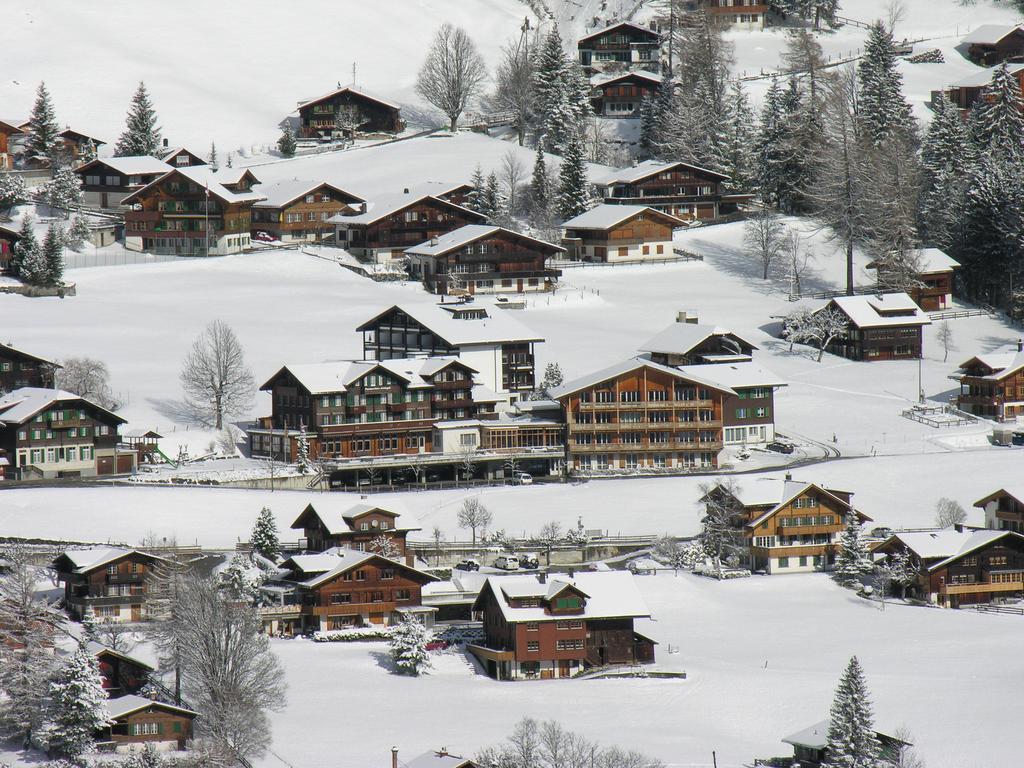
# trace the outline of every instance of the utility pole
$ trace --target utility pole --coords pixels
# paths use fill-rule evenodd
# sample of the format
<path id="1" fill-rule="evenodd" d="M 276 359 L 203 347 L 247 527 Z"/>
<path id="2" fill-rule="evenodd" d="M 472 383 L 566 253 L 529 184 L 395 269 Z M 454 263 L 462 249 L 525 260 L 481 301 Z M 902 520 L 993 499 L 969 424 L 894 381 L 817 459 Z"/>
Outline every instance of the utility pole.
<path id="1" fill-rule="evenodd" d="M 352 66 L 352 86 L 354 87 L 356 84 L 356 79 L 357 65 L 355 61 L 353 61 Z"/>

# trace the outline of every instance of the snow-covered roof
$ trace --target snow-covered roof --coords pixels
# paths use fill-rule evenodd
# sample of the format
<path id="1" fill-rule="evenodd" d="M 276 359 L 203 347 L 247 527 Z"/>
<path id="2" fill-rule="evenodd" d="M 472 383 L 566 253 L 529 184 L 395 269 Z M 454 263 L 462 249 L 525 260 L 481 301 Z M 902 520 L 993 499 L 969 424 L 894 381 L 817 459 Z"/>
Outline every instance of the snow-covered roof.
<path id="1" fill-rule="evenodd" d="M 75 136 L 91 140 L 96 147 L 108 144 L 94 135 L 73 129 L 69 127 L 61 131 L 58 135 L 65 138 Z"/>
<path id="2" fill-rule="evenodd" d="M 668 161 L 646 160 L 633 166 L 613 171 L 603 176 L 596 178 L 593 183 L 598 186 L 605 186 L 617 183 L 633 183 L 643 180 L 652 176 L 681 166 L 723 179 L 728 177 L 724 174 L 680 161 Z"/>
<path id="3" fill-rule="evenodd" d="M 424 200 L 429 199 L 443 206 L 454 208 L 468 216 L 481 222 L 486 220 L 485 216 L 469 209 L 437 196 L 437 190 L 425 191 L 410 187 L 408 192 L 393 193 L 378 196 L 366 203 L 366 210 L 358 214 L 352 215 L 338 215 L 331 217 L 328 221 L 339 224 L 369 225 L 389 216 L 400 212 L 407 208 Z"/>
<path id="4" fill-rule="evenodd" d="M 651 215 L 657 218 L 662 218 L 676 226 L 684 226 L 684 222 L 678 218 L 646 206 L 601 204 L 562 223 L 563 229 L 578 229 L 607 230 L 639 214 Z"/>
<path id="5" fill-rule="evenodd" d="M 399 105 L 381 98 L 353 85 L 344 86 L 338 87 L 331 91 L 318 97 L 304 101 L 299 103 L 297 108 L 301 109 L 315 104 L 346 92 L 350 92 L 374 101 L 397 110 L 401 109 Z"/>
<path id="6" fill-rule="evenodd" d="M 782 742 L 796 746 L 800 746 L 815 750 L 821 750 L 826 748 L 828 743 L 828 732 L 830 721 L 826 719 L 801 730 L 782 739 Z M 905 744 L 910 744 L 880 731 L 874 730 L 875 735 L 894 741 L 900 741 Z"/>
<path id="7" fill-rule="evenodd" d="M 16 133 L 21 133 L 23 132 L 21 127 L 25 125 L 28 121 L 27 119 L 17 118 L 0 118 L 0 125 L 4 125 L 11 129 Z"/>
<path id="8" fill-rule="evenodd" d="M 830 497 L 843 507 L 852 510 L 852 506 L 832 490 L 813 483 L 792 480 L 788 479 L 776 481 L 775 489 L 779 492 L 774 501 L 774 506 L 764 512 L 755 519 L 747 523 L 747 528 L 755 528 L 775 514 L 799 496 L 811 489 L 816 489 Z M 871 519 L 857 511 L 857 516 L 863 521 Z M 758 488 L 756 493 L 767 493 L 767 488 Z M 740 499 L 741 503 L 748 507 L 747 501 Z"/>
<path id="9" fill-rule="evenodd" d="M 24 351 L 10 345 L 0 343 L 0 356 L 6 353 L 10 353 L 58 368 L 62 368 L 62 366 L 55 362 Z M 14 230 L 10 230 L 1 226 L 0 229 L 4 229 L 17 236 L 20 236 L 18 232 Z"/>
<path id="10" fill-rule="evenodd" d="M 930 318 L 904 291 L 879 295 L 836 296 L 830 303 L 838 307 L 857 328 L 925 325 L 931 323 Z"/>
<path id="11" fill-rule="evenodd" d="M 916 250 L 919 266 L 918 274 L 927 274 L 949 272 L 961 266 L 961 264 L 949 256 L 945 252 L 937 248 L 929 247 Z M 877 269 L 878 261 L 871 261 L 865 266 L 869 269 Z"/>
<path id="12" fill-rule="evenodd" d="M 785 381 L 754 362 L 734 362 L 730 363 L 717 363 L 689 366 L 680 366 L 676 367 L 685 375 L 700 376 L 708 380 L 714 381 L 726 387 L 733 389 L 752 387 L 775 387 L 788 386 Z"/>
<path id="13" fill-rule="evenodd" d="M 356 531 L 351 522 L 356 518 L 369 512 L 378 511 L 395 516 L 392 528 L 387 530 L 405 531 L 420 530 L 418 522 L 412 514 L 395 511 L 381 506 L 368 504 L 342 505 L 329 499 L 324 499 L 308 504 L 291 528 L 301 528 L 300 522 L 308 513 L 316 516 L 331 536 Z"/>
<path id="14" fill-rule="evenodd" d="M 405 253 L 424 256 L 441 256 L 498 233 L 504 233 L 511 237 L 527 241 L 534 244 L 542 250 L 553 252 L 564 251 L 562 247 L 497 226 L 478 224 L 465 225 L 433 239 L 405 249 Z"/>
<path id="15" fill-rule="evenodd" d="M 635 370 L 641 367 L 645 367 L 668 374 L 676 378 L 730 394 L 736 394 L 731 388 L 705 378 L 697 374 L 685 373 L 676 368 L 659 364 L 643 357 L 633 357 L 611 366 L 593 372 L 565 383 L 551 390 L 550 396 L 557 399 Z"/>
<path id="16" fill-rule="evenodd" d="M 427 581 L 433 581 L 437 578 L 397 560 L 372 552 L 366 552 L 345 548 L 336 547 L 316 555 L 298 555 L 286 560 L 285 564 L 292 563 L 298 572 L 312 575 L 307 579 L 298 579 L 297 583 L 308 588 L 315 588 L 372 559 L 378 558 L 401 569 L 419 574 Z"/>
<path id="17" fill-rule="evenodd" d="M 103 165 L 125 175 L 139 175 L 165 173 L 172 170 L 172 166 L 155 157 L 147 156 L 131 156 L 96 158 L 75 171 L 82 174 L 96 165 Z"/>
<path id="18" fill-rule="evenodd" d="M 426 387 L 430 385 L 426 378 L 454 363 L 459 363 L 475 373 L 474 369 L 456 356 L 435 356 L 384 360 L 352 361 L 339 361 L 305 364 L 285 364 L 262 388 L 268 388 L 272 380 L 286 369 L 313 395 L 347 391 L 348 386 L 374 369 L 381 368 L 410 383 L 411 387 Z"/>
<path id="19" fill-rule="evenodd" d="M 111 718 L 119 718 L 147 708 L 152 706 L 168 710 L 188 716 L 195 717 L 196 713 L 188 709 L 137 695 L 127 695 L 107 700 L 105 704 L 108 713 Z"/>
<path id="20" fill-rule="evenodd" d="M 498 309 L 478 299 L 469 307 L 475 309 L 482 308 L 487 316 L 480 318 L 456 317 L 454 312 L 448 309 L 463 308 L 467 305 L 437 305 L 401 304 L 390 307 L 359 326 L 356 331 L 364 331 L 379 318 L 398 309 L 453 347 L 461 347 L 508 342 L 543 342 L 544 338 L 515 318 L 508 310 Z"/>
<path id="21" fill-rule="evenodd" d="M 626 571 L 609 571 L 605 572 L 580 572 L 571 577 L 561 574 L 551 575 L 547 584 L 541 582 L 538 575 L 488 577 L 487 584 L 492 591 L 506 621 L 513 622 L 556 620 L 566 617 L 547 613 L 544 607 L 514 608 L 508 603 L 510 599 L 535 596 L 541 598 L 550 599 L 568 587 L 573 587 L 587 595 L 582 613 L 573 614 L 572 618 L 591 619 L 622 617 L 650 617 L 650 612 L 637 587 L 633 575 Z"/>
<path id="22" fill-rule="evenodd" d="M 613 73 L 600 73 L 593 75 L 590 79 L 590 85 L 596 88 L 615 82 L 626 79 L 635 78 L 648 81 L 653 84 L 660 84 L 662 81 L 662 77 L 656 73 L 640 70 L 632 70 L 632 71 Z"/>
<path id="23" fill-rule="evenodd" d="M 970 44 L 995 45 L 1011 34 L 1018 31 L 1024 32 L 1024 25 L 1016 24 L 982 24 L 961 38 L 962 43 Z"/>
<path id="24" fill-rule="evenodd" d="M 756 346 L 726 328 L 715 326 L 684 322 L 674 322 L 660 331 L 651 338 L 638 347 L 640 351 L 667 354 L 685 355 L 710 337 L 714 336 L 723 337 L 734 336 L 756 350 Z"/>
<path id="25" fill-rule="evenodd" d="M 106 565 L 132 554 L 139 554 L 157 560 L 164 560 L 161 557 L 135 549 L 130 549 L 118 547 L 94 547 L 82 549 L 71 549 L 64 551 L 60 557 L 66 557 L 74 567 L 76 573 L 85 573 Z"/>
<path id="26" fill-rule="evenodd" d="M 659 33 L 644 26 L 632 22 L 625 21 L 621 22 L 613 23 L 608 26 L 577 39 L 579 44 L 590 39 L 607 33 L 611 31 L 625 27 L 633 29 L 644 33 L 650 36 L 654 36 L 660 39 Z"/>
<path id="27" fill-rule="evenodd" d="M 453 755 L 443 752 L 431 750 L 416 757 L 408 761 L 404 762 L 405 768 L 463 768 L 474 765 L 471 759 Z"/>
<path id="28" fill-rule="evenodd" d="M 101 654 L 105 654 L 113 656 L 129 662 L 144 669 L 153 670 L 153 666 L 137 658 L 131 656 L 126 653 L 118 651 L 100 643 L 93 641 L 88 641 L 86 644 L 87 651 L 94 656 L 98 656 Z"/>
<path id="29" fill-rule="evenodd" d="M 263 208 L 281 208 L 313 192 L 324 185 L 334 191 L 361 201 L 357 196 L 328 183 L 319 181 L 293 179 L 269 184 L 263 184 L 255 185 L 252 191 L 261 195 L 266 199 L 257 202 L 254 207 Z"/>
<path id="30" fill-rule="evenodd" d="M 888 541 L 897 540 L 903 544 L 918 557 L 923 560 L 940 560 L 928 566 L 930 571 L 939 569 L 979 548 L 987 545 L 1004 536 L 1010 535 L 1024 538 L 1019 534 L 1005 530 L 958 530 L 951 528 L 928 531 L 915 531 L 895 533 Z"/>
<path id="31" fill-rule="evenodd" d="M 980 378 L 995 381 L 1001 380 L 1015 373 L 1024 367 L 1024 353 L 1017 345 L 1013 344 L 991 352 L 977 355 L 961 364 L 960 369 L 961 374 L 965 373 L 965 369 L 977 362 L 993 372 Z"/>
<path id="32" fill-rule="evenodd" d="M 983 507 L 996 497 L 1005 495 L 1014 499 L 1019 503 L 1024 504 L 1024 485 L 1005 485 L 996 491 L 987 495 L 973 504 L 974 507 Z"/>
<path id="33" fill-rule="evenodd" d="M 207 165 L 201 166 L 189 166 L 174 168 L 168 167 L 168 171 L 147 185 L 125 197 L 121 203 L 131 202 L 148 190 L 160 184 L 174 174 L 181 175 L 201 188 L 208 189 L 210 194 L 226 203 L 233 203 L 254 202 L 263 199 L 263 195 L 256 192 L 235 192 L 227 188 L 224 183 L 235 183 L 226 177 L 220 175 Z M 248 169 L 242 169 L 241 175 Z"/>
<path id="34" fill-rule="evenodd" d="M 112 412 L 76 394 L 62 390 L 31 387 L 23 387 L 0 396 L 0 423 L 21 424 L 47 408 L 65 403 L 71 404 L 84 403 L 108 416 L 119 424 L 126 423 L 126 420 Z"/>
<path id="35" fill-rule="evenodd" d="M 254 184 L 259 182 L 250 168 L 246 167 L 229 167 L 223 166 L 213 172 L 214 176 L 219 183 L 225 185 L 238 183 L 247 175 L 251 176 L 254 180 Z"/>
<path id="36" fill-rule="evenodd" d="M 985 69 L 981 69 L 962 79 L 952 84 L 950 88 L 964 88 L 983 87 L 989 84 L 992 80 L 996 67 Z M 1024 63 L 1006 63 L 1007 69 L 1010 74 L 1016 74 L 1024 69 Z"/>

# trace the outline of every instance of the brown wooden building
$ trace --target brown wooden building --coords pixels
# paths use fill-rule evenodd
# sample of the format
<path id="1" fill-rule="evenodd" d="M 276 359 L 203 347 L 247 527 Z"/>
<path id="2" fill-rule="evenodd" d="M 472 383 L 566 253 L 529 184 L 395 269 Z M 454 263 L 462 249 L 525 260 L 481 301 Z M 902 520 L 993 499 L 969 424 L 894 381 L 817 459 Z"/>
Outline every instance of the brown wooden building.
<path id="1" fill-rule="evenodd" d="M 600 117 L 621 118 L 640 118 L 642 102 L 646 99 L 654 99 L 662 86 L 662 78 L 657 73 L 640 70 L 627 72 L 613 72 L 597 74 L 591 77 L 591 104 L 595 115 Z"/>
<path id="2" fill-rule="evenodd" d="M 874 550 L 876 557 L 906 553 L 918 570 L 918 580 L 907 592 L 931 603 L 953 608 L 1007 598 L 1021 598 L 1024 594 L 1024 535 L 1010 530 L 971 530 L 958 527 L 931 531 L 898 532 Z"/>
<path id="3" fill-rule="evenodd" d="M 637 357 L 566 383 L 550 392 L 561 405 L 565 416 L 567 465 L 573 470 L 586 473 L 650 472 L 718 467 L 718 455 L 724 446 L 723 408 L 726 397 L 737 394 L 732 390 L 689 373 Z"/>
<path id="4" fill-rule="evenodd" d="M 700 323 L 698 314 L 688 311 L 679 311 L 675 322 L 669 325 L 639 347 L 640 351 L 649 354 L 654 362 L 668 366 L 686 366 L 725 363 L 750 362 L 757 347 L 729 329 Z"/>
<path id="5" fill-rule="evenodd" d="M 0 225 L 0 274 L 5 273 L 9 268 L 10 263 L 13 257 L 14 248 L 20 239 L 19 232 L 4 226 Z"/>
<path id="6" fill-rule="evenodd" d="M 644 206 L 602 204 L 563 223 L 563 242 L 567 247 L 571 258 L 604 263 L 666 259 L 674 257 L 672 240 L 674 229 L 685 225 L 682 220 L 652 208 Z"/>
<path id="7" fill-rule="evenodd" d="M 25 121 L 18 119 L 14 119 L 8 120 L 0 119 L 0 171 L 13 169 L 14 165 L 14 159 L 10 140 L 12 136 L 19 136 L 25 133 L 23 126 Z"/>
<path id="8" fill-rule="evenodd" d="M 193 733 L 193 722 L 198 714 L 190 710 L 142 696 L 126 695 L 108 701 L 106 707 L 112 722 L 97 740 L 112 745 L 116 751 L 123 752 L 149 744 L 155 747 L 184 750 Z"/>
<path id="9" fill-rule="evenodd" d="M 634 619 L 649 618 L 650 614 L 629 572 L 623 571 L 579 573 L 571 576 L 541 574 L 520 576 L 489 577 L 477 597 L 472 611 L 481 614 L 485 636 L 484 644 L 467 646 L 483 665 L 490 676 L 500 680 L 567 678 L 587 668 L 618 664 L 636 664 L 654 662 L 654 642 L 634 631 Z"/>
<path id="10" fill-rule="evenodd" d="M 131 473 L 135 470 L 136 455 L 133 450 L 119 448 L 118 428 L 126 422 L 123 418 L 75 394 L 55 389 L 23 387 L 0 396 L 0 449 L 4 450 L 11 464 L 9 471 L 14 479 L 77 477 Z"/>
<path id="11" fill-rule="evenodd" d="M 556 258 L 565 252 L 564 248 L 500 227 L 481 224 L 469 224 L 405 250 L 411 276 L 422 280 L 428 291 L 441 295 L 510 292 L 539 292 L 554 291 L 561 271 L 546 267 L 547 258 Z"/>
<path id="12" fill-rule="evenodd" d="M 946 309 L 952 306 L 954 279 L 954 270 L 962 266 L 938 248 L 922 248 L 917 251 L 918 270 L 916 276 L 919 284 L 911 287 L 907 290 L 908 294 L 922 310 L 931 311 Z M 866 268 L 876 270 L 879 286 L 886 286 L 889 272 L 885 264 L 876 260 L 866 264 Z"/>
<path id="13" fill-rule="evenodd" d="M 249 171 L 238 175 L 230 169 L 231 178 L 214 172 L 207 166 L 189 166 L 170 170 L 154 181 L 126 196 L 121 203 L 130 207 L 125 213 L 125 247 L 130 250 L 181 256 L 223 255 L 240 252 L 250 246 L 253 204 L 262 199 L 262 195 L 248 191 L 254 178 Z"/>
<path id="14" fill-rule="evenodd" d="M 359 503 L 341 510 L 329 502 L 309 503 L 290 528 L 302 530 L 305 541 L 304 549 L 315 552 L 321 552 L 335 547 L 352 549 L 362 552 L 374 552 L 374 543 L 381 537 L 387 539 L 397 552 L 393 559 L 404 559 L 407 553 L 406 540 L 409 531 L 420 530 L 420 526 L 405 515 L 374 505 Z"/>
<path id="15" fill-rule="evenodd" d="M 639 205 L 648 206 L 687 221 L 713 221 L 724 215 L 735 213 L 740 205 L 753 198 L 748 194 L 725 194 L 723 184 L 729 179 L 725 175 L 685 163 L 648 160 L 629 167 L 612 172 L 594 181 L 606 203 L 616 205 Z"/>
<path id="16" fill-rule="evenodd" d="M 119 210 L 124 198 L 148 185 L 168 172 L 172 167 L 160 160 L 150 156 L 97 158 L 73 170 L 82 182 L 83 204 L 90 207 L 95 207 L 111 210 Z"/>
<path id="17" fill-rule="evenodd" d="M 1009 530 L 1024 534 L 1024 486 L 1013 486 L 1008 488 L 1004 487 L 975 502 L 973 506 L 984 510 L 986 528 L 997 530 Z"/>
<path id="18" fill-rule="evenodd" d="M 254 239 L 266 239 L 259 233 L 264 233 L 274 240 L 320 242 L 327 238 L 333 239 L 334 225 L 329 220 L 334 216 L 357 213 L 363 199 L 336 186 L 323 182 L 299 180 L 256 185 L 252 190 L 265 198 L 253 204 L 252 226 Z"/>
<path id="19" fill-rule="evenodd" d="M 632 22 L 618 22 L 580 38 L 577 42 L 579 62 L 588 71 L 616 68 L 643 69 L 658 73 L 661 68 L 660 53 L 662 37 L 658 31 Z"/>
<path id="20" fill-rule="evenodd" d="M 837 296 L 817 311 L 834 308 L 847 318 L 847 331 L 843 336 L 835 338 L 826 348 L 827 352 L 858 361 L 917 359 L 923 355 L 923 327 L 932 322 L 908 294 L 901 292 L 874 295 Z"/>
<path id="21" fill-rule="evenodd" d="M 343 127 L 352 116 L 357 124 L 356 131 L 363 133 L 399 133 L 406 128 L 401 118 L 401 109 L 397 104 L 381 99 L 353 86 L 340 87 L 315 99 L 300 102 L 298 106 L 299 118 L 298 137 L 323 139 L 350 138 L 351 130 Z"/>
<path id="22" fill-rule="evenodd" d="M 75 165 L 88 161 L 94 158 L 99 147 L 107 144 L 104 140 L 67 128 L 59 134 L 64 150 L 70 164 Z"/>
<path id="23" fill-rule="evenodd" d="M 94 655 L 97 661 L 104 691 L 109 699 L 117 698 L 122 696 L 138 694 L 147 684 L 154 669 L 151 665 L 127 654 L 113 649 L 99 643 L 90 641 L 86 648 Z"/>
<path id="24" fill-rule="evenodd" d="M 950 100 L 957 105 L 965 117 L 983 95 L 984 90 L 991 84 L 993 77 L 993 69 L 987 69 L 975 72 L 948 87 L 946 93 Z M 1024 97 L 1024 62 L 1007 64 L 1007 68 L 1010 73 L 1017 81 Z"/>
<path id="25" fill-rule="evenodd" d="M 57 363 L 31 354 L 7 345 L 0 343 L 0 396 L 23 387 L 50 389 L 54 387 L 55 371 L 62 367 Z"/>
<path id="26" fill-rule="evenodd" d="M 979 354 L 961 364 L 957 373 L 960 389 L 957 399 L 957 407 L 966 412 L 998 422 L 1015 421 L 1024 415 L 1024 341 L 1019 339 L 1016 343 L 990 353 Z"/>
<path id="27" fill-rule="evenodd" d="M 166 140 L 164 147 L 158 154 L 160 159 L 170 166 L 174 168 L 198 166 L 205 166 L 209 164 L 204 158 L 184 147 L 167 147 Z"/>
<path id="28" fill-rule="evenodd" d="M 365 204 L 365 210 L 359 214 L 335 216 L 329 220 L 335 225 L 335 243 L 356 256 L 380 262 L 395 258 L 405 258 L 405 249 L 441 236 L 469 224 L 484 224 L 487 218 L 474 211 L 433 195 L 412 192 L 380 196 Z"/>
<path id="29" fill-rule="evenodd" d="M 113 547 L 99 547 L 88 549 L 68 550 L 54 560 L 52 566 L 65 590 L 65 608 L 79 620 L 86 611 L 91 611 L 96 619 L 102 621 L 125 622 L 139 622 L 146 618 L 145 605 L 148 589 L 147 574 L 164 558 L 138 550 Z"/>
<path id="30" fill-rule="evenodd" d="M 978 66 L 990 67 L 1005 61 L 1010 62 L 1019 62 L 1024 60 L 1024 25 L 981 24 L 961 39 L 961 46 L 966 46 L 966 56 Z"/>
<path id="31" fill-rule="evenodd" d="M 697 5 L 700 9 L 709 14 L 716 23 L 746 29 L 762 29 L 768 24 L 771 5 L 757 0 L 698 0 Z"/>

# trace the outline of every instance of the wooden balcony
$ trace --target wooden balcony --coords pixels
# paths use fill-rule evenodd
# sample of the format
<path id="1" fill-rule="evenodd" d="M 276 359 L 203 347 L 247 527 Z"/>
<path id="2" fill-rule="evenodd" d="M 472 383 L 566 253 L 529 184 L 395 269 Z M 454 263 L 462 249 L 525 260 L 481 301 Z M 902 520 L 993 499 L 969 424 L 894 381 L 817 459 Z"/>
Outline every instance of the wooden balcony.
<path id="1" fill-rule="evenodd" d="M 578 453 L 654 453 L 679 450 L 698 451 L 721 451 L 724 446 L 721 441 L 709 442 L 690 442 L 672 441 L 665 443 L 604 443 L 584 444 L 569 440 L 569 450 Z"/>
<path id="2" fill-rule="evenodd" d="M 607 410 L 612 409 L 628 410 L 643 409 L 681 409 L 714 408 L 714 400 L 665 400 L 663 401 L 635 401 L 625 402 L 621 401 L 605 402 L 589 402 L 581 401 L 579 405 L 581 409 Z"/>
<path id="3" fill-rule="evenodd" d="M 957 595 L 966 594 L 1014 592 L 1024 592 L 1024 581 L 1015 581 L 1013 582 L 1000 582 L 996 583 L 988 582 L 983 582 L 971 584 L 947 584 L 942 586 L 940 590 L 941 594 Z"/>

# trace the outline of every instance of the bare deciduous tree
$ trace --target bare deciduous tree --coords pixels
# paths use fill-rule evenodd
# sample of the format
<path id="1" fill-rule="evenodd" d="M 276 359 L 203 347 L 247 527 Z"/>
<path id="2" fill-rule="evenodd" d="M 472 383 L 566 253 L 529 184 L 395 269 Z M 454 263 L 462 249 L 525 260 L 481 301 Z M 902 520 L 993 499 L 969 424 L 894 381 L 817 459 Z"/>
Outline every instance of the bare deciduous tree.
<path id="1" fill-rule="evenodd" d="M 485 529 L 492 523 L 492 513 L 482 504 L 478 498 L 468 498 L 464 502 L 457 515 L 457 523 L 460 528 L 466 528 L 471 530 L 473 547 L 476 543 L 478 530 Z"/>
<path id="2" fill-rule="evenodd" d="M 519 146 L 523 146 L 526 134 L 533 119 L 534 100 L 535 96 L 533 58 L 528 54 L 527 45 L 511 41 L 502 47 L 501 59 L 495 72 L 495 90 L 492 101 L 493 105 L 498 109 L 512 114 L 512 125 L 516 132 Z"/>
<path id="3" fill-rule="evenodd" d="M 114 395 L 109 384 L 109 370 L 103 361 L 87 357 L 65 359 L 62 363 L 63 368 L 57 369 L 55 376 L 57 388 L 71 392 L 91 401 L 109 410 L 115 410 L 123 405 Z"/>
<path id="4" fill-rule="evenodd" d="M 810 253 L 804 239 L 798 231 L 791 229 L 783 239 L 781 247 L 785 254 L 789 269 L 789 276 L 791 283 L 790 295 L 795 296 L 802 296 L 802 278 L 808 268 Z"/>
<path id="5" fill-rule="evenodd" d="M 431 536 L 434 546 L 435 565 L 439 565 L 445 539 L 444 533 L 440 527 L 435 525 L 432 530 Z"/>
<path id="6" fill-rule="evenodd" d="M 478 94 L 487 75 L 483 59 L 469 35 L 461 28 L 445 23 L 438 31 L 419 73 L 416 84 L 416 90 L 425 100 L 440 110 L 448 117 L 451 132 L 456 130 L 459 117 L 465 110 L 470 99 Z"/>
<path id="7" fill-rule="evenodd" d="M 702 528 L 698 538 L 705 553 L 712 561 L 720 575 L 723 562 L 731 566 L 738 565 L 744 549 L 743 526 L 745 519 L 743 508 L 738 501 L 738 491 L 733 480 L 714 484 L 708 483 L 700 485 L 701 499 L 704 505 L 704 515 L 702 519 Z"/>
<path id="8" fill-rule="evenodd" d="M 526 178 L 526 167 L 512 149 L 503 156 L 501 169 L 502 181 L 506 189 L 507 199 L 507 205 L 510 216 L 515 215 L 517 211 L 517 193 Z"/>
<path id="9" fill-rule="evenodd" d="M 135 648 L 134 632 L 128 624 L 120 621 L 113 621 L 108 619 L 96 623 L 96 630 L 97 641 L 115 651 L 123 653 L 129 653 Z"/>
<path id="10" fill-rule="evenodd" d="M 223 429 L 225 418 L 244 414 L 251 406 L 255 387 L 252 373 L 245 363 L 243 349 L 232 329 L 223 321 L 215 320 L 196 339 L 182 369 L 180 377 L 186 396 L 186 404 L 190 411 L 200 423 L 218 430 Z"/>
<path id="11" fill-rule="evenodd" d="M 939 327 L 937 334 L 937 339 L 942 346 L 944 351 L 943 363 L 947 361 L 949 352 L 957 349 L 954 343 L 954 338 L 952 329 L 947 320 L 943 320 Z"/>
<path id="12" fill-rule="evenodd" d="M 812 322 L 807 330 L 809 340 L 816 341 L 818 346 L 817 362 L 821 362 L 825 349 L 834 339 L 844 337 L 849 327 L 849 321 L 845 315 L 833 307 L 827 307 L 811 315 Z"/>
<path id="13" fill-rule="evenodd" d="M 744 245 L 762 264 L 762 279 L 768 280 L 771 265 L 780 257 L 783 248 L 784 234 L 784 226 L 777 216 L 766 208 L 762 208 L 747 219 L 744 228 Z"/>
<path id="14" fill-rule="evenodd" d="M 336 112 L 335 121 L 335 130 L 354 140 L 356 132 L 361 126 L 367 122 L 367 118 L 357 106 L 353 104 L 341 105 Z"/>
<path id="15" fill-rule="evenodd" d="M 937 527 L 944 528 L 963 523 L 967 520 L 967 514 L 963 507 L 955 500 L 943 497 L 939 499 L 936 505 L 936 516 L 935 521 Z"/>
<path id="16" fill-rule="evenodd" d="M 551 553 L 553 548 L 564 540 L 564 536 L 561 525 L 556 521 L 550 521 L 542 526 L 539 532 L 532 539 L 535 544 L 544 550 L 546 559 L 546 564 L 550 567 Z"/>

